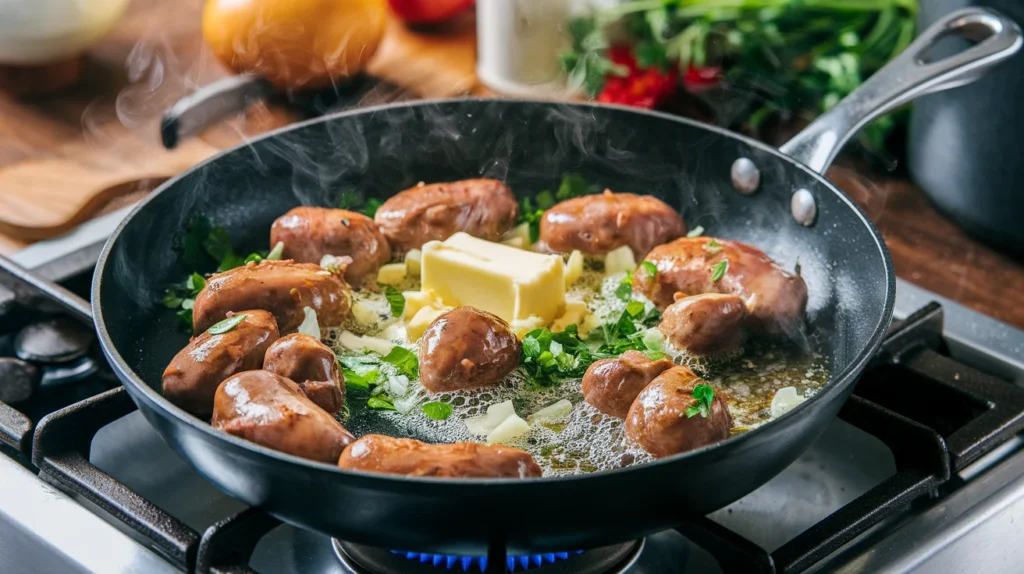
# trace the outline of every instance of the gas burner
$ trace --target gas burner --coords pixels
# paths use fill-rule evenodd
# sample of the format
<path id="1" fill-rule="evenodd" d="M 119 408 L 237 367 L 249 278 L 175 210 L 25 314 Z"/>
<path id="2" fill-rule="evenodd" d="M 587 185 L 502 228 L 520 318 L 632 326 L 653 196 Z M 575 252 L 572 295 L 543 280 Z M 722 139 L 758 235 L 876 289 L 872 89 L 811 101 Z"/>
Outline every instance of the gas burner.
<path id="1" fill-rule="evenodd" d="M 67 316 L 59 316 L 26 325 L 17 335 L 14 342 L 16 354 L 20 359 L 44 364 L 67 363 L 83 357 L 88 351 L 94 339 L 94 333 L 91 328 Z"/>
<path id="2" fill-rule="evenodd" d="M 644 546 L 644 541 L 640 540 L 584 551 L 507 556 L 505 568 L 488 568 L 487 557 L 461 556 L 391 551 L 332 539 L 336 555 L 347 569 L 354 574 L 436 574 L 446 572 L 465 572 L 478 573 L 501 572 L 535 572 L 539 574 L 617 574 L 625 572 L 638 558 Z"/>

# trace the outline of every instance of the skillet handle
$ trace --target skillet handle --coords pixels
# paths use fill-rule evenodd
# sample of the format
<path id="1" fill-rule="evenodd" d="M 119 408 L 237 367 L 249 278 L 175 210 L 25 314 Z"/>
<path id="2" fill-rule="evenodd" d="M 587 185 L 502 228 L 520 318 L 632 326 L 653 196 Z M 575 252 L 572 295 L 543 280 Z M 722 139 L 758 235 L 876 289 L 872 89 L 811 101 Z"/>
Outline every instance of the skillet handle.
<path id="1" fill-rule="evenodd" d="M 201 131 L 213 123 L 235 114 L 239 113 L 255 101 L 265 99 L 273 93 L 273 86 L 267 81 L 251 75 L 238 75 L 228 77 L 205 86 L 177 101 L 163 116 L 160 127 L 162 143 L 167 150 L 175 148 L 180 140 Z"/>
<path id="2" fill-rule="evenodd" d="M 0 285 L 8 286 L 14 290 L 16 299 L 31 298 L 42 294 L 64 307 L 75 318 L 91 327 L 93 326 L 93 318 L 90 303 L 81 297 L 59 285 L 38 276 L 6 257 L 0 255 Z M 10 276 L 15 280 L 12 282 L 5 281 L 5 274 Z"/>
<path id="3" fill-rule="evenodd" d="M 820 174 L 824 173 L 848 139 L 870 121 L 922 95 L 948 89 L 969 83 L 979 78 L 989 68 L 1013 56 L 1022 47 L 1022 31 L 1016 23 L 991 9 L 974 7 L 954 11 L 924 31 L 900 54 L 829 111 L 820 116 L 806 128 L 781 147 L 781 151 Z M 943 37 L 957 35 L 978 43 L 963 51 L 941 60 L 929 62 L 926 58 Z"/>

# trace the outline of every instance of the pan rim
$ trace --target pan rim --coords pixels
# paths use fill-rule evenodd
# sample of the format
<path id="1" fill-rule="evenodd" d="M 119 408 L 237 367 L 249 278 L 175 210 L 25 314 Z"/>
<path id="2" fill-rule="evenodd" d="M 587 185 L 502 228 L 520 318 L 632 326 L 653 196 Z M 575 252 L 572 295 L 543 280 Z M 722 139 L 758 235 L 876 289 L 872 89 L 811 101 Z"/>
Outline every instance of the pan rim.
<path id="1" fill-rule="evenodd" d="M 895 302 L 895 273 L 889 252 L 880 233 L 861 208 L 827 178 L 772 146 L 726 129 L 667 113 L 624 106 L 589 102 L 556 102 L 525 98 L 438 98 L 386 104 L 345 110 L 280 127 L 215 154 L 165 182 L 141 200 L 119 224 L 104 244 L 96 264 L 90 291 L 95 328 L 103 353 L 116 372 L 121 383 L 135 400 L 146 402 L 151 409 L 215 440 L 224 442 L 237 449 L 254 452 L 281 462 L 302 467 L 309 472 L 330 473 L 345 480 L 364 481 L 396 488 L 406 488 L 411 484 L 440 489 L 470 486 L 515 487 L 537 484 L 563 484 L 582 480 L 615 477 L 654 471 L 664 465 L 675 464 L 728 448 L 735 450 L 757 437 L 760 429 L 773 426 L 789 417 L 799 416 L 813 404 L 830 399 L 849 385 L 880 347 L 892 318 Z M 867 343 L 858 354 L 815 395 L 784 414 L 752 430 L 700 448 L 637 465 L 580 474 L 523 479 L 515 478 L 463 478 L 459 479 L 397 475 L 347 469 L 277 451 L 218 430 L 171 403 L 140 377 L 121 355 L 113 342 L 105 321 L 101 296 L 102 279 L 113 248 L 123 231 L 146 206 L 194 171 L 253 143 L 312 125 L 360 114 L 372 114 L 394 108 L 460 104 L 468 102 L 481 104 L 565 106 L 578 108 L 609 109 L 683 124 L 728 138 L 770 155 L 809 175 L 846 205 L 867 228 L 882 259 L 886 275 L 885 302 L 880 319 Z"/>

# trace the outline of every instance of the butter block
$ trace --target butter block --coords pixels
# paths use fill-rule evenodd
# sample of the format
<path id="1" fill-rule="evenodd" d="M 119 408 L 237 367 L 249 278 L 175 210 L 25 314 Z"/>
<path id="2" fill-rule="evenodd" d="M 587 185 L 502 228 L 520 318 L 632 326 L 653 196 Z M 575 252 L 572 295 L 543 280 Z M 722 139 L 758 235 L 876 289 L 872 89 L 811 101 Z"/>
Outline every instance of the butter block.
<path id="1" fill-rule="evenodd" d="M 422 291 L 404 291 L 405 305 L 403 317 L 405 321 L 410 321 L 423 307 L 432 306 L 438 307 L 442 306 L 433 293 Z"/>
<path id="2" fill-rule="evenodd" d="M 429 242 L 422 247 L 422 290 L 433 292 L 446 305 L 455 307 L 469 305 L 491 312 L 510 323 L 540 320 L 544 324 L 548 324 L 562 314 L 565 308 L 564 262 L 560 256 L 540 254 L 476 238 L 460 231 L 443 242 Z"/>
<path id="3" fill-rule="evenodd" d="M 393 263 L 384 265 L 378 270 L 377 282 L 382 284 L 394 286 L 402 283 L 406 279 L 407 269 L 405 263 Z"/>

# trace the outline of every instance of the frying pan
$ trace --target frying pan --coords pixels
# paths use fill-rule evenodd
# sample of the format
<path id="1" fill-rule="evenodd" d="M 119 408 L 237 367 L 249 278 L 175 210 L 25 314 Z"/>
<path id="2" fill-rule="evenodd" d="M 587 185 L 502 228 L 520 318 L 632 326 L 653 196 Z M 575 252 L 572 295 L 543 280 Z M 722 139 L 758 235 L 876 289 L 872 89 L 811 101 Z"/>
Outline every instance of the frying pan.
<path id="1" fill-rule="evenodd" d="M 104 353 L 139 409 L 172 448 L 206 478 L 231 495 L 291 523 L 352 542 L 399 549 L 481 555 L 493 544 L 506 544 L 509 552 L 528 553 L 594 547 L 644 536 L 718 509 L 752 491 L 795 460 L 834 418 L 892 320 L 895 275 L 882 237 L 859 209 L 821 175 L 844 142 L 867 121 L 919 95 L 963 83 L 1021 48 L 1021 32 L 1014 23 L 989 10 L 967 9 L 952 14 L 921 35 L 901 56 L 779 150 L 733 133 L 664 114 L 611 106 L 507 100 L 449 100 L 385 106 L 330 116 L 288 127 L 226 152 L 169 181 L 140 204 L 108 240 L 94 273 L 91 313 L 85 302 L 58 293 L 80 318 L 93 318 Z M 202 214 L 226 228 L 237 243 L 253 249 L 266 246 L 270 223 L 297 204 L 335 205 L 343 191 L 354 189 L 366 197 L 384 198 L 419 181 L 443 181 L 482 176 L 502 179 L 520 193 L 555 185 L 564 172 L 577 172 L 614 190 L 653 194 L 679 208 L 689 226 L 703 225 L 707 234 L 756 244 L 787 267 L 799 261 L 810 289 L 807 341 L 830 363 L 831 380 L 818 394 L 776 420 L 717 444 L 641 465 L 583 475 L 525 480 L 432 479 L 353 472 L 273 451 L 216 430 L 166 401 L 158 392 L 162 369 L 188 341 L 172 314 L 158 304 L 164 289 L 191 270 L 179 265 L 175 246 L 192 214 Z M 945 34 L 960 34 L 978 41 L 966 51 L 941 61 L 925 63 L 926 50 Z M 60 289 L 33 278 L 34 284 L 56 294 Z M 24 278 L 28 273 L 5 260 L 3 265 Z"/>

